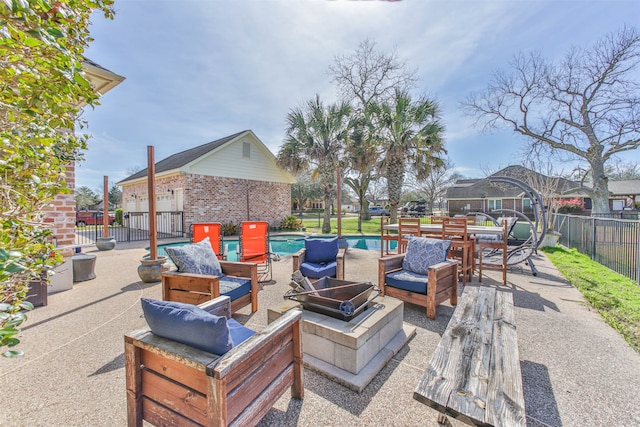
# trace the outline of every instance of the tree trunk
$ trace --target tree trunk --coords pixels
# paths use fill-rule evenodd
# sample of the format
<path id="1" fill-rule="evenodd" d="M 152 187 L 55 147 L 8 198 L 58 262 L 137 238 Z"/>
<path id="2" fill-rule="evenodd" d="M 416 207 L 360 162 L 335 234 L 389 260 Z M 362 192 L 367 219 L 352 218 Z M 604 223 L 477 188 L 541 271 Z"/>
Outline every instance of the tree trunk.
<path id="1" fill-rule="evenodd" d="M 389 158 L 388 156 L 388 162 L 386 170 L 387 186 L 390 209 L 390 223 L 397 223 L 397 213 L 402 191 L 402 187 L 404 180 L 404 162 L 402 158 L 395 158 L 397 157 Z"/>
<path id="2" fill-rule="evenodd" d="M 604 170 L 604 161 L 599 157 L 597 157 L 590 162 L 592 171 L 593 181 L 593 187 L 590 193 L 592 201 L 592 214 L 610 214 L 609 200 L 608 179 Z"/>

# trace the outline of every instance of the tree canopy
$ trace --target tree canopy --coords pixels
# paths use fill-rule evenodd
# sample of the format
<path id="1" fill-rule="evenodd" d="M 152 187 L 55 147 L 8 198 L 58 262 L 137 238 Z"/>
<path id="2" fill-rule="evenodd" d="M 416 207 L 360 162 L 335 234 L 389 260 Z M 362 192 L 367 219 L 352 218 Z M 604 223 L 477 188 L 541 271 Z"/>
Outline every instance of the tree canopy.
<path id="1" fill-rule="evenodd" d="M 60 259 L 47 239 L 50 232 L 43 226 L 41 211 L 57 194 L 68 192 L 65 177 L 67 164 L 79 158 L 81 150 L 86 148 L 87 135 L 76 133 L 74 129 L 82 129 L 87 124 L 77 121 L 79 110 L 83 105 L 97 105 L 98 99 L 82 72 L 83 53 L 91 40 L 89 33 L 90 15 L 95 10 L 100 10 L 108 18 L 113 17 L 112 0 L 77 0 L 61 1 L 39 0 L 6 0 L 0 3 L 0 80 L 4 87 L 0 94 L 0 219 L 3 224 L 0 239 L 0 303 L 6 303 L 1 311 L 10 315 L 0 317 L 1 338 L 0 346 L 17 344 L 15 316 L 20 316 L 29 279 L 39 277 Z M 17 352 L 5 352 L 10 356 Z"/>
<path id="2" fill-rule="evenodd" d="M 593 198 L 593 213 L 609 213 L 608 179 L 604 165 L 617 154 L 640 147 L 640 84 L 637 80 L 637 72 L 640 59 L 640 34 L 633 27 L 625 27 L 616 33 L 607 35 L 588 48 L 571 48 L 560 62 L 544 59 L 540 53 L 520 54 L 513 58 L 510 73 L 496 72 L 484 91 L 471 94 L 463 104 L 467 111 L 476 117 L 483 126 L 490 128 L 500 125 L 506 125 L 527 138 L 532 150 L 546 149 L 563 153 L 571 160 L 577 160 L 588 164 L 592 185 L 584 190 Z"/>

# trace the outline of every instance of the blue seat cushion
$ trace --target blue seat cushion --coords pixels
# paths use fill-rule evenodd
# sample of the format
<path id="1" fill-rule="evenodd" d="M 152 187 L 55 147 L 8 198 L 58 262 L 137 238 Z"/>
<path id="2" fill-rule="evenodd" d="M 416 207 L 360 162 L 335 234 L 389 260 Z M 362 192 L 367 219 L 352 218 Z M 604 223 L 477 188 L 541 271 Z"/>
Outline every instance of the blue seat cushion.
<path id="1" fill-rule="evenodd" d="M 232 302 L 233 301 L 247 294 L 251 291 L 251 281 L 247 279 L 232 276 L 220 275 L 220 291 L 221 295 L 229 296 Z"/>
<path id="2" fill-rule="evenodd" d="M 248 328 L 238 322 L 235 319 L 231 318 L 226 320 L 229 328 L 231 338 L 234 348 L 240 344 L 255 334 L 255 331 Z"/>
<path id="3" fill-rule="evenodd" d="M 428 276 L 419 274 L 405 269 L 387 274 L 386 279 L 386 285 L 396 288 L 416 293 L 427 294 L 427 286 Z"/>
<path id="4" fill-rule="evenodd" d="M 170 246 L 165 248 L 165 250 L 177 268 L 178 272 L 218 276 L 221 274 L 221 267 L 218 259 L 213 250 L 208 236 L 199 242 L 191 244 L 187 244 L 182 246 Z"/>
<path id="5" fill-rule="evenodd" d="M 328 276 L 331 277 L 335 277 L 337 270 L 337 261 L 321 264 L 305 262 L 300 265 L 300 271 L 303 276 L 310 278 L 317 279 Z"/>
<path id="6" fill-rule="evenodd" d="M 451 244 L 451 240 L 443 240 L 430 238 L 410 236 L 408 242 L 406 253 L 402 265 L 403 269 L 408 270 L 421 275 L 427 275 L 429 267 L 445 261 Z"/>
<path id="7" fill-rule="evenodd" d="M 305 262 L 316 264 L 325 264 L 336 260 L 338 252 L 338 238 L 337 237 L 330 239 L 305 239 L 305 256 L 304 258 Z"/>
<path id="8" fill-rule="evenodd" d="M 146 320 L 152 332 L 161 337 L 185 344 L 201 350 L 219 355 L 223 355 L 231 349 L 233 345 L 226 317 L 222 316 L 216 316 L 192 304 L 141 298 L 142 309 Z"/>

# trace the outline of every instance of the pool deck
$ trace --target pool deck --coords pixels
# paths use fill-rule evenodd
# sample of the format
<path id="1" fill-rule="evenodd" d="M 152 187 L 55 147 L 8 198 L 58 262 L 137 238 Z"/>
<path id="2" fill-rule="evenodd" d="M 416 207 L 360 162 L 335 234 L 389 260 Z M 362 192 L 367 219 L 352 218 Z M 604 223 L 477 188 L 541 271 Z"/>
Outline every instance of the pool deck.
<path id="1" fill-rule="evenodd" d="M 140 307 L 140 297 L 161 298 L 160 283 L 142 284 L 137 275 L 139 260 L 146 252 L 143 244 L 118 244 L 115 250 L 100 252 L 90 246 L 82 251 L 96 255 L 96 279 L 75 283 L 71 290 L 49 295 L 48 305 L 34 309 L 22 330 L 20 347 L 27 355 L 18 359 L 0 358 L 0 379 L 2 383 L 2 418 L 13 426 L 124 426 L 127 422 L 123 346 L 123 334 L 146 326 Z M 514 295 L 519 350 L 528 426 L 640 426 L 640 357 L 585 301 L 581 294 L 566 282 L 544 255 L 534 257 L 540 275 L 533 277 L 527 267 L 510 272 L 506 288 L 498 284 L 498 272 L 490 272 L 483 285 L 511 289 Z M 454 310 L 447 304 L 438 307 L 436 320 L 427 319 L 423 308 L 405 303 L 404 321 L 416 328 L 416 336 L 403 347 L 360 394 L 309 370 L 305 370 L 305 400 L 291 400 L 287 392 L 261 422 L 261 426 L 394 426 L 437 425 L 437 412 L 413 399 L 413 392 Z M 246 306 L 235 318 L 253 329 L 267 325 L 267 308 L 282 303 L 292 270 L 291 255 L 273 264 L 275 283 L 265 285 L 259 296 L 259 312 L 251 314 Z M 347 279 L 377 282 L 377 252 L 349 248 L 345 262 Z M 452 426 L 462 426 L 460 422 L 449 419 Z"/>

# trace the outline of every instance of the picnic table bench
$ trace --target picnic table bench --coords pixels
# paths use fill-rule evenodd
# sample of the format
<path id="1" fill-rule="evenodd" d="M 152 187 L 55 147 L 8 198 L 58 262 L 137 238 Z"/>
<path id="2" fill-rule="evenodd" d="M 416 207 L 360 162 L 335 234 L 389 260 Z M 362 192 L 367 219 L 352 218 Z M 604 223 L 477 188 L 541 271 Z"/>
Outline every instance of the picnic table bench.
<path id="1" fill-rule="evenodd" d="M 526 426 L 524 397 L 518 350 L 513 299 L 512 293 L 494 288 L 477 286 L 466 286 L 452 317 L 421 380 L 414 391 L 414 398 L 442 413 L 437 420 L 445 424 L 447 415 L 471 425 L 482 426 Z"/>

